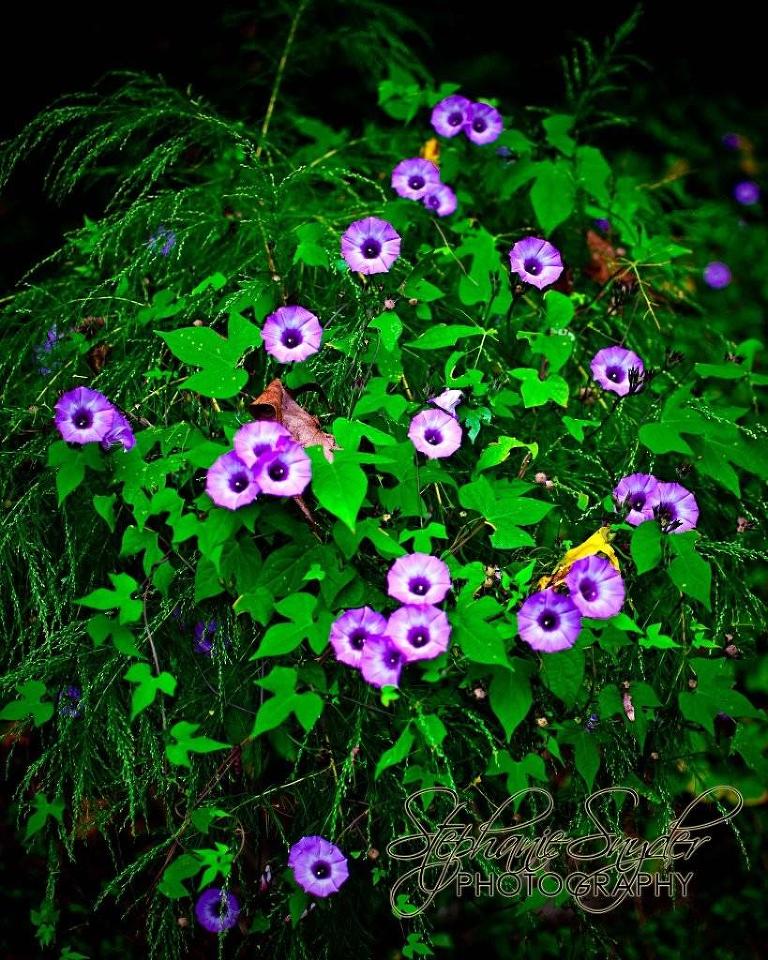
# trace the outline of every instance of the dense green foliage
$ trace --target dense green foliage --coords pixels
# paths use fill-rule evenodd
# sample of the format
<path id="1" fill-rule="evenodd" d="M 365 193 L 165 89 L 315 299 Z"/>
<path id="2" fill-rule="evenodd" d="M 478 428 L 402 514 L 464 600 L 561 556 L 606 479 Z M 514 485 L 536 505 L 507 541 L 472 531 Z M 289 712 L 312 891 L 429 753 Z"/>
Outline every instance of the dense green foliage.
<path id="1" fill-rule="evenodd" d="M 390 170 L 432 138 L 428 110 L 457 87 L 433 82 L 409 58 L 384 20 L 389 63 L 373 65 L 381 111 L 378 123 L 337 129 L 280 101 L 280 80 L 304 25 L 296 16 L 265 117 L 231 119 L 202 99 L 142 76 L 115 77 L 96 93 L 57 103 L 5 147 L 2 179 L 36 147 L 52 147 L 49 189 L 58 198 L 84 185 L 110 188 L 110 204 L 4 300 L 2 317 L 3 509 L 0 531 L 3 633 L 2 719 L 11 756 L 24 738 L 35 746 L 18 785 L 15 810 L 23 840 L 50 864 L 50 881 L 32 915 L 40 943 L 73 958 L 84 943 L 59 931 L 72 925 L 58 877 L 103 842 L 111 863 L 96 902 L 119 901 L 126 930 L 144 929 L 150 957 L 177 958 L 206 935 L 194 923 L 191 898 L 204 886 L 225 881 L 243 904 L 243 921 L 221 940 L 225 955 L 245 955 L 258 944 L 278 957 L 364 956 L 386 948 L 408 957 L 464 947 L 458 930 L 482 924 L 500 956 L 550 954 L 559 935 L 540 923 L 543 899 L 463 903 L 463 920 L 435 907 L 401 928 L 392 918 L 388 898 L 399 868 L 383 852 L 406 829 L 403 800 L 425 785 L 454 787 L 479 818 L 527 783 L 550 786 L 558 825 L 577 836 L 587 830 L 581 803 L 593 787 L 620 784 L 641 793 L 637 829 L 658 832 L 695 793 L 728 783 L 755 804 L 763 799 L 768 768 L 763 752 L 768 674 L 755 644 L 766 625 L 763 541 L 768 470 L 759 331 L 768 235 L 759 214 L 708 188 L 689 189 L 682 163 L 662 169 L 639 155 L 600 150 L 601 130 L 620 121 L 611 96 L 625 77 L 620 35 L 603 52 L 583 49 L 569 62 L 567 103 L 557 113 L 502 103 L 506 131 L 495 144 L 479 148 L 462 138 L 440 141 L 440 176 L 458 192 L 459 209 L 445 220 L 390 191 Z M 387 612 L 386 573 L 394 559 L 415 549 L 441 556 L 452 570 L 452 648 L 440 658 L 407 667 L 400 690 L 380 693 L 335 660 L 327 647 L 330 624 L 342 611 L 365 604 Z M 310 447 L 314 474 L 302 504 L 267 497 L 234 513 L 214 506 L 204 491 L 205 472 L 251 415 L 249 405 L 276 376 L 339 446 L 331 463 Z M 589 621 L 568 652 L 538 655 L 517 639 L 515 612 L 568 551 L 606 527 L 628 589 L 624 612 L 608 621 Z M 62 391 L 85 383 L 103 392 L 129 415 L 138 444 L 128 453 L 64 444 L 52 426 L 52 408 Z M 654 520 L 633 529 L 617 514 L 610 492 L 621 477 L 639 470 L 686 484 L 702 510 L 697 531 L 666 536 Z M 344 890 L 310 911 L 285 864 L 290 844 L 314 832 L 332 838 L 352 860 Z M 300 303 L 318 315 L 325 331 L 322 350 L 306 362 L 282 369 L 263 350 L 260 329 L 267 314 L 283 303 Z M 425 461 L 406 436 L 410 418 L 444 388 L 462 388 L 463 447 L 449 459 Z M 367 277 L 351 273 L 338 253 L 348 223 L 368 215 L 386 218 L 402 236 L 402 254 L 389 273 Z M 510 274 L 507 250 L 527 232 L 552 238 L 568 267 L 556 287 L 543 294 Z M 653 372 L 642 391 L 620 399 L 592 383 L 588 365 L 596 351 L 617 341 L 637 352 Z M 606 921 L 568 910 L 575 956 L 607 956 L 622 935 Z M 735 280 L 724 290 L 707 290 L 701 270 L 713 258 L 730 262 Z M 193 651 L 193 626 L 217 621 L 211 658 Z M 79 717 L 60 710 L 59 691 L 70 684 L 83 689 Z M 738 818 L 718 841 L 744 848 Z M 42 360 L 38 346 L 55 324 L 60 340 Z M 661 939 L 673 937 L 660 914 L 647 924 Z M 706 154 L 731 162 L 714 132 Z M 642 956 L 630 943 L 611 956 Z M 267 864 L 274 882 L 259 890 Z"/>

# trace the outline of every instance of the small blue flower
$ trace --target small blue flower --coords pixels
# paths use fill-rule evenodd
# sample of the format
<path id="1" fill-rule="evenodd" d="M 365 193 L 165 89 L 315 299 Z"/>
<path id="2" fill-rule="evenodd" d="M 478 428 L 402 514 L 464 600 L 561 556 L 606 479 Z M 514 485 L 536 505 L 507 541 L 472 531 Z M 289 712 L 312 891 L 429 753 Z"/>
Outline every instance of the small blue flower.
<path id="1" fill-rule="evenodd" d="M 163 256 L 168 257 L 176 242 L 176 236 L 174 232 L 160 224 L 156 232 L 150 238 L 148 245 L 150 249 L 155 250 L 161 242 L 160 252 Z"/>
<path id="2" fill-rule="evenodd" d="M 195 624 L 194 631 L 193 649 L 197 653 L 211 657 L 215 633 L 218 626 L 216 619 L 207 622 L 199 621 Z"/>
<path id="3" fill-rule="evenodd" d="M 77 718 L 81 716 L 81 711 L 79 707 L 82 695 L 82 691 L 78 686 L 70 685 L 63 688 L 58 694 L 59 710 L 59 714 L 64 717 Z"/>
<path id="4" fill-rule="evenodd" d="M 47 332 L 44 342 L 34 348 L 35 358 L 42 364 L 39 368 L 39 373 L 44 376 L 48 376 L 57 365 L 53 363 L 50 364 L 46 356 L 52 353 L 59 342 L 61 338 L 55 323 Z"/>

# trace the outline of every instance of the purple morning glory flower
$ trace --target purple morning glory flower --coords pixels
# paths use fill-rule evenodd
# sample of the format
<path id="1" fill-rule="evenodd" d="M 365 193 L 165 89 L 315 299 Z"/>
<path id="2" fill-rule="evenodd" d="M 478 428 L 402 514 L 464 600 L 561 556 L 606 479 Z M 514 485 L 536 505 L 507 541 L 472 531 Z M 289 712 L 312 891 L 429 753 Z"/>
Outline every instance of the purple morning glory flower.
<path id="1" fill-rule="evenodd" d="M 593 378 L 604 389 L 615 393 L 622 397 L 631 392 L 636 392 L 642 381 L 645 370 L 643 362 L 636 353 L 621 347 L 615 346 L 602 349 L 593 357 L 590 366 Z"/>
<path id="2" fill-rule="evenodd" d="M 714 261 L 707 264 L 704 270 L 703 275 L 705 283 L 711 288 L 716 289 L 721 289 L 729 285 L 732 279 L 731 271 L 726 263 L 719 261 Z"/>
<path id="3" fill-rule="evenodd" d="M 420 412 L 412 418 L 408 432 L 408 436 L 418 451 L 424 454 L 430 459 L 447 457 L 453 454 L 461 445 L 463 433 L 456 417 L 439 408 Z"/>
<path id="4" fill-rule="evenodd" d="M 469 110 L 464 126 L 464 132 L 469 139 L 476 144 L 483 145 L 495 141 L 501 134 L 503 130 L 503 121 L 501 115 L 494 107 L 484 103 L 472 103 Z"/>
<path id="5" fill-rule="evenodd" d="M 367 606 L 347 611 L 335 620 L 331 627 L 330 640 L 337 660 L 355 668 L 360 667 L 365 646 L 370 638 L 384 634 L 388 622 L 385 617 Z"/>
<path id="6" fill-rule="evenodd" d="M 630 525 L 636 526 L 654 517 L 651 502 L 659 483 L 654 476 L 641 473 L 634 473 L 621 479 L 613 491 L 613 498 L 618 507 L 630 508 L 625 519 Z"/>
<path id="7" fill-rule="evenodd" d="M 292 439 L 291 435 L 287 429 L 275 421 L 263 420 L 248 423 L 241 427 L 235 435 L 233 441 L 235 452 L 246 465 L 253 467 L 260 456 L 265 453 L 272 450 L 280 439 Z"/>
<path id="8" fill-rule="evenodd" d="M 430 398 L 428 402 L 450 414 L 456 416 L 456 407 L 460 404 L 463 397 L 463 391 L 456 389 L 446 389 L 436 397 Z"/>
<path id="9" fill-rule="evenodd" d="M 260 493 L 260 487 L 256 480 L 253 470 L 244 463 L 235 452 L 231 451 L 219 457 L 207 471 L 206 484 L 206 491 L 215 504 L 233 510 L 237 509 L 254 501 Z"/>
<path id="10" fill-rule="evenodd" d="M 732 132 L 729 132 L 723 135 L 722 140 L 723 145 L 728 149 L 732 150 L 736 150 L 740 148 L 742 143 L 742 139 L 740 135 Z"/>
<path id="11" fill-rule="evenodd" d="M 528 597 L 517 614 L 518 635 L 535 650 L 550 653 L 558 652 L 570 648 L 577 641 L 581 628 L 581 614 L 571 597 L 558 593 L 551 589 L 546 589 Z"/>
<path id="12" fill-rule="evenodd" d="M 76 719 L 82 715 L 79 706 L 82 695 L 82 690 L 78 687 L 73 685 L 69 685 L 61 689 L 58 695 L 59 707 L 59 715 Z"/>
<path id="13" fill-rule="evenodd" d="M 107 398 L 99 392 L 86 387 L 78 387 L 62 394 L 55 406 L 55 424 L 64 441 L 82 444 L 103 440 L 112 426 L 116 410 Z"/>
<path id="14" fill-rule="evenodd" d="M 218 626 L 216 619 L 207 622 L 199 621 L 195 624 L 193 632 L 193 648 L 194 652 L 208 656 L 212 656 L 212 651 L 214 640 L 214 636 Z"/>
<path id="15" fill-rule="evenodd" d="M 410 604 L 401 607 L 389 616 L 387 628 L 387 635 L 395 646 L 402 654 L 406 661 L 433 659 L 447 650 L 451 633 L 451 628 L 446 615 L 442 610 L 430 605 Z"/>
<path id="16" fill-rule="evenodd" d="M 753 205 L 759 202 L 761 192 L 758 184 L 753 181 L 741 181 L 734 188 L 733 195 L 737 202 L 743 205 Z"/>
<path id="17" fill-rule="evenodd" d="M 341 239 L 341 253 L 351 270 L 365 274 L 376 274 L 388 271 L 400 254 L 401 237 L 388 222 L 374 217 L 369 217 L 354 222 L 348 227 Z"/>
<path id="18" fill-rule="evenodd" d="M 240 911 L 240 906 L 234 895 L 216 887 L 206 889 L 198 898 L 195 907 L 196 918 L 201 926 L 208 931 L 214 933 L 219 933 L 231 928 L 236 924 Z"/>
<path id="19" fill-rule="evenodd" d="M 131 449 L 135 446 L 136 440 L 134 433 L 126 417 L 119 411 L 115 408 L 113 421 L 111 426 L 101 441 L 101 447 L 105 450 L 109 450 L 112 446 L 117 444 L 122 446 L 125 452 Z"/>
<path id="20" fill-rule="evenodd" d="M 347 859 L 339 848 L 321 836 L 314 835 L 301 838 L 289 851 L 288 864 L 293 871 L 296 882 L 305 892 L 318 897 L 325 897 L 336 893 L 347 879 L 349 874 Z"/>
<path id="21" fill-rule="evenodd" d="M 417 552 L 412 554 L 399 557 L 388 571 L 387 579 L 389 595 L 405 604 L 425 604 L 432 605 L 442 601 L 451 586 L 451 578 L 448 568 L 444 562 L 437 558 L 424 553 Z"/>
<path id="22" fill-rule="evenodd" d="M 509 253 L 511 268 L 512 272 L 517 273 L 522 281 L 541 289 L 555 282 L 560 276 L 563 270 L 563 266 L 560 252 L 554 245 L 543 239 L 535 237 L 525 237 L 514 244 Z"/>
<path id="23" fill-rule="evenodd" d="M 457 204 L 457 199 L 453 190 L 448 186 L 444 184 L 440 184 L 430 186 L 423 197 L 422 202 L 427 209 L 432 211 L 438 216 L 442 217 L 450 215 L 456 210 Z"/>
<path id="24" fill-rule="evenodd" d="M 649 501 L 654 517 L 659 520 L 662 528 L 665 532 L 679 534 L 696 528 L 699 515 L 699 510 L 694 494 L 681 485 L 673 482 L 659 482 L 655 491 Z"/>
<path id="25" fill-rule="evenodd" d="M 282 306 L 266 318 L 262 332 L 265 350 L 281 363 L 299 362 L 318 352 L 321 342 L 323 331 L 316 316 L 301 306 Z"/>
<path id="26" fill-rule="evenodd" d="M 625 598 L 625 587 L 621 575 L 607 559 L 598 555 L 593 555 L 576 561 L 571 567 L 565 579 L 572 600 L 583 616 L 599 619 L 607 619 L 619 613 Z"/>
<path id="27" fill-rule="evenodd" d="M 375 635 L 368 638 L 363 649 L 360 667 L 363 678 L 371 685 L 379 688 L 385 686 L 398 687 L 403 665 L 407 660 L 387 635 Z"/>
<path id="28" fill-rule="evenodd" d="M 253 469 L 259 487 L 264 493 L 276 496 L 299 496 L 311 480 L 311 463 L 302 446 L 291 439 L 280 438 L 272 450 L 261 455 Z"/>
<path id="29" fill-rule="evenodd" d="M 440 175 L 437 166 L 430 161 L 420 158 L 410 158 L 402 161 L 396 165 L 392 172 L 391 185 L 399 196 L 415 200 L 421 199 L 429 190 L 440 185 Z"/>
<path id="30" fill-rule="evenodd" d="M 436 132 L 444 137 L 453 137 L 462 131 L 472 106 L 471 100 L 459 95 L 452 95 L 442 100 L 433 108 L 431 116 L 431 123 Z"/>

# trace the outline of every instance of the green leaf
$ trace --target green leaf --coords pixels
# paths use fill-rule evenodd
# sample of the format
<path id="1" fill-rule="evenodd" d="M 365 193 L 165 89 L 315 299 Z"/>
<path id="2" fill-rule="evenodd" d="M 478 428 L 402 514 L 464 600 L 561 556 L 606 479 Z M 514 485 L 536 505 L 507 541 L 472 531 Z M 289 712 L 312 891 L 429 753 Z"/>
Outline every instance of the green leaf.
<path id="1" fill-rule="evenodd" d="M 209 397 L 224 399 L 237 395 L 247 382 L 248 376 L 246 371 L 237 367 L 243 351 L 243 344 L 227 340 L 209 327 L 189 327 L 166 332 L 155 331 L 166 343 L 174 355 L 185 364 L 201 367 L 200 371 L 192 375 L 185 383 L 185 388 Z"/>
<path id="2" fill-rule="evenodd" d="M 50 720 L 54 712 L 54 703 L 42 699 L 47 693 L 46 685 L 39 681 L 31 680 L 15 686 L 20 698 L 5 705 L 0 711 L 0 720 L 9 720 L 13 721 L 32 717 L 33 723 L 37 727 Z"/>
<path id="3" fill-rule="evenodd" d="M 288 618 L 291 622 L 275 624 L 269 628 L 252 659 L 281 655 L 293 651 L 303 640 L 311 637 L 315 631 L 314 614 L 317 603 L 317 597 L 304 593 L 296 593 L 278 602 L 275 607 L 279 613 Z"/>
<path id="4" fill-rule="evenodd" d="M 406 346 L 422 350 L 431 350 L 455 345 L 456 341 L 469 337 L 482 336 L 496 331 L 487 331 L 480 327 L 457 324 L 448 325 L 441 323 L 433 325 L 417 339 L 406 343 Z"/>
<path id="5" fill-rule="evenodd" d="M 403 325 L 398 315 L 393 311 L 385 311 L 369 322 L 369 328 L 375 330 L 379 331 L 381 344 L 385 350 L 392 352 L 396 349 L 398 342 L 403 330 Z"/>
<path id="6" fill-rule="evenodd" d="M 59 824 L 63 824 L 63 814 L 65 807 L 64 801 L 59 799 L 48 801 L 44 793 L 36 793 L 32 802 L 34 810 L 28 820 L 26 825 L 25 840 L 28 840 L 42 829 L 50 818 L 56 820 Z"/>
<path id="7" fill-rule="evenodd" d="M 183 885 L 183 881 L 194 877 L 202 869 L 203 863 L 195 854 L 182 854 L 173 861 L 165 870 L 158 888 L 159 892 L 170 899 L 179 899 L 190 895 L 189 890 Z"/>
<path id="8" fill-rule="evenodd" d="M 576 152 L 576 176 L 579 186 L 601 204 L 608 204 L 610 197 L 608 182 L 611 176 L 611 169 L 600 150 L 591 146 L 580 146 Z"/>
<path id="9" fill-rule="evenodd" d="M 382 773 L 387 769 L 402 762 L 409 754 L 415 740 L 415 736 L 409 724 L 407 724 L 393 745 L 381 755 L 376 766 L 373 780 L 377 780 Z"/>
<path id="10" fill-rule="evenodd" d="M 584 675 L 584 651 L 580 648 L 574 647 L 551 656 L 542 657 L 541 679 L 551 692 L 561 700 L 569 707 L 574 706 L 582 687 Z"/>
<path id="11" fill-rule="evenodd" d="M 135 684 L 136 688 L 133 692 L 131 706 L 131 722 L 141 712 L 153 703 L 159 691 L 169 696 L 174 696 L 177 682 L 173 675 L 164 671 L 157 676 L 153 675 L 150 665 L 145 662 L 132 665 L 124 675 L 124 679 L 130 683 Z"/>
<path id="12" fill-rule="evenodd" d="M 93 500 L 94 508 L 106 523 L 110 531 L 114 533 L 116 522 L 114 505 L 116 500 L 116 494 L 108 495 L 94 495 Z"/>
<path id="13" fill-rule="evenodd" d="M 574 761 L 576 769 L 585 781 L 587 787 L 591 792 L 600 764 L 600 753 L 593 734 L 586 731 L 580 731 L 575 741 Z"/>
<path id="14" fill-rule="evenodd" d="M 502 307 L 494 298 L 494 292 L 491 277 L 499 274 L 502 268 L 494 237 L 486 229 L 480 228 L 470 234 L 464 236 L 462 244 L 455 252 L 455 256 L 460 258 L 469 254 L 472 259 L 469 270 L 461 272 L 458 290 L 459 298 L 464 305 L 471 306 L 482 303 L 495 307 L 494 314 L 502 314 L 509 304 Z"/>
<path id="15" fill-rule="evenodd" d="M 432 302 L 443 297 L 444 293 L 436 286 L 423 277 L 417 276 L 415 271 L 405 284 L 404 291 L 405 297 L 418 300 L 424 302 Z"/>
<path id="16" fill-rule="evenodd" d="M 489 702 L 504 731 L 505 738 L 508 742 L 515 730 L 527 715 L 533 701 L 529 677 L 531 665 L 519 658 L 514 658 L 512 670 L 493 667 L 491 682 L 489 688 Z"/>
<path id="17" fill-rule="evenodd" d="M 534 539 L 519 527 L 536 524 L 553 509 L 553 504 L 522 496 L 518 491 L 530 489 L 528 483 L 516 486 L 506 481 L 496 480 L 492 486 L 485 475 L 459 488 L 459 502 L 467 509 L 476 510 L 494 530 L 491 541 L 494 546 L 501 549 L 511 549 L 524 546 L 534 546 Z"/>
<path id="18" fill-rule="evenodd" d="M 268 676 L 255 682 L 275 695 L 261 705 L 257 714 L 252 734 L 254 737 L 280 726 L 293 712 L 306 732 L 312 729 L 322 713 L 324 702 L 318 694 L 310 691 L 299 693 L 295 690 L 299 676 L 294 668 L 275 667 Z"/>
<path id="19" fill-rule="evenodd" d="M 546 313 L 546 323 L 553 329 L 561 329 L 566 327 L 573 318 L 575 310 L 573 302 L 570 297 L 556 290 L 548 290 L 544 295 L 544 301 Z"/>
<path id="20" fill-rule="evenodd" d="M 191 767 L 189 753 L 205 754 L 224 749 L 229 749 L 231 745 L 202 736 L 196 736 L 196 732 L 202 725 L 181 721 L 173 725 L 169 732 L 171 736 L 176 742 L 166 745 L 165 753 L 168 759 L 173 765 Z"/>
<path id="21" fill-rule="evenodd" d="M 531 368 L 516 368 L 509 371 L 514 378 L 522 381 L 521 392 L 525 408 L 529 408 L 543 405 L 551 400 L 564 407 L 568 405 L 569 389 L 567 382 L 557 374 L 552 374 L 545 379 L 541 379 L 539 372 Z"/>
<path id="22" fill-rule="evenodd" d="M 143 609 L 142 600 L 134 599 L 131 595 L 139 589 L 137 581 L 132 577 L 124 573 L 116 574 L 109 573 L 108 576 L 113 586 L 112 590 L 105 588 L 100 588 L 85 596 L 74 601 L 78 604 L 102 611 L 117 609 L 119 613 L 119 623 L 124 624 L 137 621 L 141 618 Z"/>
<path id="23" fill-rule="evenodd" d="M 326 460 L 323 450 L 319 445 L 305 448 L 312 462 L 312 490 L 321 506 L 341 520 L 354 533 L 357 516 L 365 498 L 367 490 L 367 477 L 360 465 L 360 457 L 355 451 L 336 450 L 332 464 Z"/>
<path id="24" fill-rule="evenodd" d="M 111 637 L 113 645 L 119 653 L 140 659 L 145 659 L 145 655 L 137 648 L 134 635 L 130 628 L 122 625 L 115 619 L 110 618 L 103 614 L 97 614 L 88 619 L 86 626 L 86 630 L 98 648 L 107 638 Z"/>
<path id="25" fill-rule="evenodd" d="M 662 534 L 658 522 L 654 520 L 649 520 L 634 528 L 632 535 L 630 549 L 631 555 L 639 575 L 651 570 L 658 566 L 662 557 L 661 540 Z"/>
<path id="26" fill-rule="evenodd" d="M 665 649 L 680 647 L 681 645 L 671 638 L 661 632 L 661 623 L 648 625 L 645 635 L 639 638 L 639 645 L 644 648 Z"/>
<path id="27" fill-rule="evenodd" d="M 504 639 L 512 633 L 509 622 L 504 618 L 499 619 L 504 610 L 493 598 L 486 596 L 476 600 L 471 596 L 474 588 L 471 584 L 462 590 L 458 597 L 456 609 L 452 615 L 453 639 L 468 659 L 475 663 L 509 666 L 509 660 Z"/>
<path id="28" fill-rule="evenodd" d="M 536 179 L 531 191 L 531 199 L 536 217 L 545 234 L 548 234 L 560 224 L 569 218 L 575 207 L 575 184 L 570 169 L 570 164 L 563 159 L 555 162 L 545 161 L 538 164 Z"/>
<path id="29" fill-rule="evenodd" d="M 707 609 L 711 609 L 710 596 L 712 575 L 710 564 L 696 552 L 695 545 L 699 537 L 695 530 L 679 534 L 672 533 L 668 535 L 671 548 L 676 555 L 668 569 L 669 578 L 681 592 L 701 602 Z"/>
<path id="30" fill-rule="evenodd" d="M 696 670 L 698 685 L 694 691 L 681 691 L 678 695 L 678 701 L 681 712 L 685 718 L 704 727 L 712 737 L 715 733 L 714 720 L 717 715 L 722 712 L 734 717 L 762 718 L 765 712 L 757 709 L 741 692 L 731 689 L 734 681 L 732 663 L 721 660 L 706 660 L 697 658 L 691 660 L 690 665 Z"/>
<path id="31" fill-rule="evenodd" d="M 575 141 L 568 133 L 574 125 L 574 117 L 570 115 L 556 114 L 543 119 L 542 123 L 548 143 L 567 156 L 572 156 L 575 148 Z"/>
<path id="32" fill-rule="evenodd" d="M 51 444 L 48 453 L 48 465 L 56 468 L 56 484 L 59 505 L 84 481 L 86 467 L 101 471 L 105 468 L 98 443 L 85 444 L 79 447 L 71 446 L 61 440 Z"/>
<path id="33" fill-rule="evenodd" d="M 526 448 L 530 453 L 532 458 L 537 457 L 539 447 L 537 443 L 527 443 L 516 438 L 501 435 L 497 440 L 485 447 L 478 459 L 475 469 L 477 473 L 505 462 L 513 449 Z"/>
<path id="34" fill-rule="evenodd" d="M 582 443 L 585 436 L 585 429 L 590 429 L 595 428 L 599 425 L 598 421 L 573 418 L 569 416 L 563 416 L 562 421 L 568 432 L 578 443 Z"/>

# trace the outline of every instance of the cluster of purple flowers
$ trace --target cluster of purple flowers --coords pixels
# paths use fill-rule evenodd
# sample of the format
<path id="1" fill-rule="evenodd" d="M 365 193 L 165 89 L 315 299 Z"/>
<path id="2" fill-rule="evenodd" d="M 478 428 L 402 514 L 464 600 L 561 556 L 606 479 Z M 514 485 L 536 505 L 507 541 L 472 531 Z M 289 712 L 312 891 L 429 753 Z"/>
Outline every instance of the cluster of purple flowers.
<path id="1" fill-rule="evenodd" d="M 399 196 L 409 199 L 421 201 L 427 209 L 442 217 L 452 214 L 456 210 L 457 200 L 454 191 L 447 185 L 441 182 L 439 170 L 435 163 L 421 158 L 412 158 L 401 161 L 393 170 L 391 184 Z"/>
<path id="2" fill-rule="evenodd" d="M 496 141 L 503 131 L 503 121 L 499 112 L 489 104 L 471 101 L 461 95 L 452 95 L 437 103 L 431 113 L 431 123 L 436 132 L 442 136 L 451 137 L 464 133 L 474 144 L 483 145 Z"/>
<path id="3" fill-rule="evenodd" d="M 563 270 L 562 258 L 558 249 L 546 240 L 536 237 L 525 237 L 515 243 L 509 252 L 510 263 L 512 272 L 516 273 L 523 282 L 535 286 L 539 289 L 549 286 L 559 278 Z"/>
<path id="4" fill-rule="evenodd" d="M 311 895 L 323 898 L 338 892 L 349 876 L 348 860 L 338 847 L 318 834 L 303 837 L 290 848 L 288 862 L 298 886 Z M 237 923 L 241 910 L 239 902 L 233 894 L 215 886 L 202 891 L 196 902 L 195 913 L 199 924 L 210 933 L 221 933 L 231 928 Z"/>
<path id="5" fill-rule="evenodd" d="M 403 665 L 408 662 L 435 658 L 448 649 L 451 628 L 445 613 L 434 605 L 443 600 L 451 586 L 450 573 L 441 559 L 417 552 L 397 559 L 388 572 L 388 594 L 403 604 L 387 618 L 368 606 L 347 611 L 332 624 L 330 639 L 337 660 L 359 670 L 367 682 L 376 687 L 398 686 Z"/>
<path id="6" fill-rule="evenodd" d="M 676 482 L 664 482 L 657 480 L 654 476 L 642 473 L 635 473 L 622 478 L 613 491 L 613 498 L 618 507 L 628 510 L 625 519 L 627 523 L 636 526 L 648 520 L 655 519 L 659 521 L 663 530 L 668 533 L 683 533 L 696 528 L 699 515 L 699 509 L 694 494 Z"/>
<path id="7" fill-rule="evenodd" d="M 409 426 L 408 435 L 417 450 L 431 459 L 450 457 L 461 445 L 463 433 L 455 411 L 463 395 L 461 390 L 447 389 L 437 397 L 433 398 L 429 401 L 435 409 L 431 409 L 420 412 L 413 417 Z"/>
<path id="8" fill-rule="evenodd" d="M 275 421 L 264 420 L 248 423 L 239 429 L 234 437 L 234 450 L 220 456 L 207 471 L 206 491 L 216 505 L 235 510 L 251 503 L 262 493 L 274 496 L 299 496 L 311 480 L 311 462 L 300 443 L 295 441 L 287 429 Z"/>
<path id="9" fill-rule="evenodd" d="M 323 332 L 317 317 L 302 306 L 292 305 L 280 307 L 266 318 L 262 331 L 265 350 L 280 363 L 301 362 L 319 351 Z"/>
<path id="10" fill-rule="evenodd" d="M 118 443 L 128 452 L 135 444 L 135 436 L 125 416 L 100 392 L 86 387 L 77 387 L 61 395 L 54 408 L 55 415 L 54 422 L 60 434 L 65 441 L 80 444 L 99 442 L 102 448 L 106 450 Z"/>
<path id="11" fill-rule="evenodd" d="M 564 579 L 567 594 L 550 587 L 531 595 L 523 604 L 517 616 L 518 632 L 521 638 L 535 650 L 549 653 L 561 651 L 573 646 L 580 634 L 582 618 L 607 619 L 619 613 L 625 600 L 624 582 L 617 568 L 606 558 L 595 554 L 573 562 Z M 694 494 L 678 483 L 659 481 L 650 474 L 636 473 L 622 478 L 613 491 L 613 498 L 619 508 L 627 509 L 626 522 L 636 526 L 648 520 L 657 519 L 665 533 L 682 533 L 696 528 L 699 510 Z"/>
<path id="12" fill-rule="evenodd" d="M 523 604 L 517 616 L 518 632 L 521 638 L 535 650 L 550 653 L 562 651 L 574 645 L 581 631 L 582 617 L 606 620 L 621 611 L 625 596 L 624 582 L 618 570 L 604 557 L 593 555 L 574 562 L 565 578 L 566 594 L 550 588 L 532 594 Z"/>
<path id="13" fill-rule="evenodd" d="M 637 393 L 643 384 L 645 375 L 645 368 L 642 360 L 635 352 L 616 346 L 602 349 L 593 357 L 590 366 L 593 378 L 603 389 L 613 392 L 622 397 L 630 393 Z"/>

